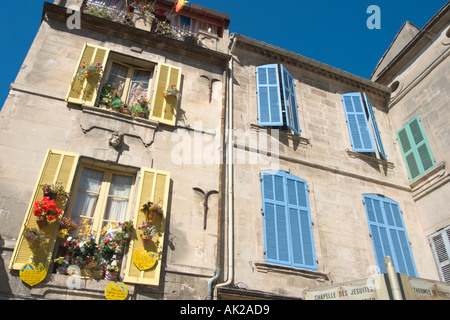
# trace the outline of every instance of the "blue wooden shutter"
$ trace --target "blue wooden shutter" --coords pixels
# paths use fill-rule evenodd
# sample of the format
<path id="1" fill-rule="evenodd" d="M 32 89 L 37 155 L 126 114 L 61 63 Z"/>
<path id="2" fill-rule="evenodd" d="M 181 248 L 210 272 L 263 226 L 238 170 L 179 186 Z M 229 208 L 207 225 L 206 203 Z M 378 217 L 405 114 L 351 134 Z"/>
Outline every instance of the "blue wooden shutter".
<path id="1" fill-rule="evenodd" d="M 364 194 L 363 198 L 367 216 L 374 251 L 377 264 L 382 273 L 386 273 L 384 261 L 385 256 L 391 256 L 395 265 L 396 271 L 413 277 L 417 277 L 417 273 L 414 262 L 411 249 L 404 224 L 399 205 L 398 203 L 388 198 L 373 194 Z"/>
<path id="2" fill-rule="evenodd" d="M 361 95 L 360 93 L 350 93 L 342 95 L 342 99 L 346 116 L 347 122 L 348 127 L 352 145 L 353 151 L 366 153 L 369 152 L 376 152 L 373 144 L 372 137 L 369 130 L 367 118 L 364 108 L 364 106 Z"/>
<path id="3" fill-rule="evenodd" d="M 266 262 L 271 263 L 285 265 L 291 265 L 291 260 L 289 250 L 288 227 L 287 214 L 286 216 L 287 205 L 285 193 L 284 172 L 267 171 L 261 173 L 262 183 L 262 192 L 264 219 L 265 248 Z"/>
<path id="4" fill-rule="evenodd" d="M 261 66 L 256 68 L 257 87 L 258 109 L 259 126 L 283 126 L 283 121 L 281 103 L 281 98 L 278 71 L 278 67 L 275 63 L 270 65 Z"/>
<path id="5" fill-rule="evenodd" d="M 312 270 L 317 270 L 314 244 L 308 196 L 307 185 L 305 181 L 294 176 L 281 171 L 264 171 L 261 173 L 262 183 L 262 193 L 264 221 L 265 260 L 268 263 Z"/>
<path id="6" fill-rule="evenodd" d="M 297 103 L 295 91 L 295 86 L 293 77 L 289 73 L 283 65 L 281 65 L 281 73 L 283 92 L 283 100 L 285 108 L 286 116 L 286 120 L 287 126 L 293 130 L 296 135 L 300 136 L 300 129 L 298 116 Z"/>
<path id="7" fill-rule="evenodd" d="M 416 116 L 397 132 L 397 136 L 408 172 L 408 175 L 411 181 L 417 178 L 432 169 L 435 165 L 435 161 L 433 156 L 422 126 L 419 117 Z"/>
<path id="8" fill-rule="evenodd" d="M 289 222 L 290 227 L 293 264 L 294 267 L 302 268 L 312 270 L 317 270 L 311 219 L 308 195 L 307 183 L 303 180 L 286 173 Z"/>
<path id="9" fill-rule="evenodd" d="M 367 108 L 369 112 L 369 116 L 371 123 L 376 142 L 380 156 L 385 160 L 387 160 L 387 158 L 382 142 L 378 126 L 376 120 L 372 105 L 366 94 L 364 92 L 364 96 L 366 103 Z"/>

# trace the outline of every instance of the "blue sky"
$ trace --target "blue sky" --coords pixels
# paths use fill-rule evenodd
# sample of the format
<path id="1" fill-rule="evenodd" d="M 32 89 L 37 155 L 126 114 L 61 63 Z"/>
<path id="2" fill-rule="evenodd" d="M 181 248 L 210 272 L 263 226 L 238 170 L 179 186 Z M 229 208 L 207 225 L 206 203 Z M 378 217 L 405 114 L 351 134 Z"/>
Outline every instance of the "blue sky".
<path id="1" fill-rule="evenodd" d="M 238 33 L 300 54 L 368 79 L 376 65 L 405 21 L 409 21 L 421 28 L 444 6 L 447 0 L 429 0 L 425 1 L 411 0 L 296 0 L 229 0 L 225 1 L 213 0 L 194 0 L 190 2 L 229 14 L 231 18 L 230 32 Z M 4 2 L 0 22 L 1 43 L 0 58 L 0 66 L 3 74 L 0 80 L 0 109 L 8 94 L 10 85 L 14 80 L 38 30 L 40 24 L 44 0 L 16 0 Z M 366 23 L 371 15 L 366 12 L 369 5 L 377 5 L 380 9 L 381 29 L 368 29 Z"/>

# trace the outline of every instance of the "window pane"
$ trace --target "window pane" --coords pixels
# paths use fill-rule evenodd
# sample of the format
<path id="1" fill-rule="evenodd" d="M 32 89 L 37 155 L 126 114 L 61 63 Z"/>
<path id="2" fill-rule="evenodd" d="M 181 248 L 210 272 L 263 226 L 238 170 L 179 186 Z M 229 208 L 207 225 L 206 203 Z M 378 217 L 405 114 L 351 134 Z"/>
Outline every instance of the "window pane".
<path id="1" fill-rule="evenodd" d="M 137 105 L 137 102 L 141 96 L 146 98 L 147 96 L 149 85 L 151 74 L 151 72 L 147 70 L 135 70 L 133 77 L 131 80 L 129 96 L 127 102 L 128 105 Z"/>
<path id="2" fill-rule="evenodd" d="M 94 214 L 98 200 L 98 198 L 104 174 L 102 171 L 98 171 L 87 168 L 84 168 L 82 173 L 74 206 L 71 217 L 78 224 L 79 228 L 76 235 L 80 236 L 91 233 Z"/>
<path id="3" fill-rule="evenodd" d="M 128 74 L 129 67 L 113 62 L 108 79 L 108 83 L 114 83 L 114 87 L 119 93 L 120 97 L 122 97 L 124 90 Z"/>
<path id="4" fill-rule="evenodd" d="M 130 193 L 133 179 L 129 176 L 117 175 L 113 175 L 112 179 L 108 198 L 106 211 L 104 217 L 104 225 L 106 225 L 110 222 L 124 222 L 126 218 L 127 211 L 129 200 Z"/>

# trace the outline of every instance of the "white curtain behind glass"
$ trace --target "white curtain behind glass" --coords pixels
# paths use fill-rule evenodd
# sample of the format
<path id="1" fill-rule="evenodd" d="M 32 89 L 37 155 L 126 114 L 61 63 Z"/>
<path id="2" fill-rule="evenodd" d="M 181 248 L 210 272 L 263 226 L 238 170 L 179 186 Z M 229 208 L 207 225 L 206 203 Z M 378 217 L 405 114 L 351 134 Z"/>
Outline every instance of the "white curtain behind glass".
<path id="1" fill-rule="evenodd" d="M 126 217 L 129 200 L 131 189 L 132 181 L 132 177 L 128 176 L 117 175 L 113 175 L 109 192 L 107 209 L 105 213 L 104 220 L 110 221 L 123 222 L 125 221 Z"/>
<path id="2" fill-rule="evenodd" d="M 93 217 L 98 200 L 100 190 L 104 175 L 103 171 L 98 171 L 87 168 L 84 168 L 81 177 L 75 202 L 74 207 L 72 211 L 72 219 L 80 226 L 92 225 Z"/>

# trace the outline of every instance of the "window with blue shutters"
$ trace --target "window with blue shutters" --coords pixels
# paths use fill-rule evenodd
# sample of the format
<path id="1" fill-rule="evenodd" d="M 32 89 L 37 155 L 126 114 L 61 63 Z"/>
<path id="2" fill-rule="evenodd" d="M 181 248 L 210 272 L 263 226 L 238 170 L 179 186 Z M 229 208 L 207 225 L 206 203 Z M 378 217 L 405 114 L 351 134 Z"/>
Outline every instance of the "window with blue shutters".
<path id="1" fill-rule="evenodd" d="M 353 151 L 363 153 L 376 153 L 377 149 L 381 158 L 385 160 L 387 159 L 374 113 L 372 104 L 365 93 L 353 93 L 343 94 L 342 97 L 347 123 Z"/>
<path id="2" fill-rule="evenodd" d="M 265 260 L 268 263 L 310 270 L 317 270 L 309 202 L 307 183 L 303 180 L 297 177 L 282 171 L 263 171 L 261 174 L 264 225 Z"/>
<path id="3" fill-rule="evenodd" d="M 287 70 L 283 65 L 271 64 L 256 67 L 257 88 L 258 110 L 258 122 L 260 126 L 285 127 L 290 128 L 296 135 L 300 136 L 300 130 L 294 80 Z"/>
<path id="4" fill-rule="evenodd" d="M 380 269 L 381 273 L 386 273 L 384 258 L 387 256 L 391 256 L 394 262 L 395 266 L 397 272 L 408 275 L 412 277 L 417 277 L 417 273 L 411 249 L 399 204 L 393 200 L 376 194 L 364 194 L 363 199 L 367 217 L 371 237 L 377 265 Z"/>

